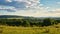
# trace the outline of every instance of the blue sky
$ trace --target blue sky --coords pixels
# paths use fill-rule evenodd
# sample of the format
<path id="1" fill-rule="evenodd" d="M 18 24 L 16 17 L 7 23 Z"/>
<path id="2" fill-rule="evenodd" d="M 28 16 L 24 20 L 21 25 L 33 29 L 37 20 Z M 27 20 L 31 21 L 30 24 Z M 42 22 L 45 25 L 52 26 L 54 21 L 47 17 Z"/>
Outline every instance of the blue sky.
<path id="1" fill-rule="evenodd" d="M 60 17 L 60 0 L 0 0 L 0 15 L 16 15 L 23 16 L 27 16 L 40 17 Z"/>
<path id="2" fill-rule="evenodd" d="M 43 6 L 47 6 L 57 8 L 59 7 L 60 9 L 60 3 L 59 5 L 56 3 L 60 2 L 60 0 L 41 0 L 41 3 L 45 5 Z"/>

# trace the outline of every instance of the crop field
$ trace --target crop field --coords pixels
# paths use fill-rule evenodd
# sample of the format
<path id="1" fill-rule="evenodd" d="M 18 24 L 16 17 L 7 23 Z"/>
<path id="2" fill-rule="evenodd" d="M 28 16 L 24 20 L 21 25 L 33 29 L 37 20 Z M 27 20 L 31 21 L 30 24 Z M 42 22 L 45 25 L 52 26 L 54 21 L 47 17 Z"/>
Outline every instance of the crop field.
<path id="1" fill-rule="evenodd" d="M 56 25 L 55 25 L 44 27 L 46 26 L 42 27 L 24 27 L 18 26 L 20 27 L 14 26 L 1 26 L 0 24 L 0 34 L 60 34 L 60 24 Z"/>

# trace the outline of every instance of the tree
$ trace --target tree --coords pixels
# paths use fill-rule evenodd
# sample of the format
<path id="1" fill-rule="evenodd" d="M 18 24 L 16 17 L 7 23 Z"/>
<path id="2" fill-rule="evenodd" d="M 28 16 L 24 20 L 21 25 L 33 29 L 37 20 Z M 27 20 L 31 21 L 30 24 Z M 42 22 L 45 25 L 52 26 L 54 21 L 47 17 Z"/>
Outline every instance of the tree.
<path id="1" fill-rule="evenodd" d="M 26 27 L 30 26 L 30 23 L 26 20 L 27 21 L 23 21 L 22 26 Z"/>
<path id="2" fill-rule="evenodd" d="M 47 18 L 43 20 L 43 25 L 47 26 L 55 24 L 57 24 L 56 20 L 49 18 Z"/>

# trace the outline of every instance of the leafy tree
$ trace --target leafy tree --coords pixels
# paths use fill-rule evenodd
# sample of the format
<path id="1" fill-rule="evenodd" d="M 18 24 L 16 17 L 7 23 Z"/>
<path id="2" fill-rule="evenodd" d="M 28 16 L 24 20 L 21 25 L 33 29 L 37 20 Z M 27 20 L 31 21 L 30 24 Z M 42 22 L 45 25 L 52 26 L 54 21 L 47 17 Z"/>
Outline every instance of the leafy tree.
<path id="1" fill-rule="evenodd" d="M 24 21 L 22 24 L 22 26 L 26 27 L 31 25 L 30 24 L 28 21 Z"/>
<path id="2" fill-rule="evenodd" d="M 43 20 L 43 25 L 47 26 L 55 24 L 57 24 L 56 20 L 49 18 L 47 18 Z"/>

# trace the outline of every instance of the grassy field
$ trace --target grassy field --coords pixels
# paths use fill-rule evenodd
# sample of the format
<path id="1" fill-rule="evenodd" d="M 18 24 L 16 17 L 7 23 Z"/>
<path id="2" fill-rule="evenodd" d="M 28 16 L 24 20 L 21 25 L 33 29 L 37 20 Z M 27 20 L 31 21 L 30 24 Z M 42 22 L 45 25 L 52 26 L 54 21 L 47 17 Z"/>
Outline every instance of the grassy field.
<path id="1" fill-rule="evenodd" d="M 51 26 L 43 27 L 21 27 L 19 26 L 20 27 L 14 26 L 0 26 L 0 34 L 60 34 L 60 24 Z"/>

